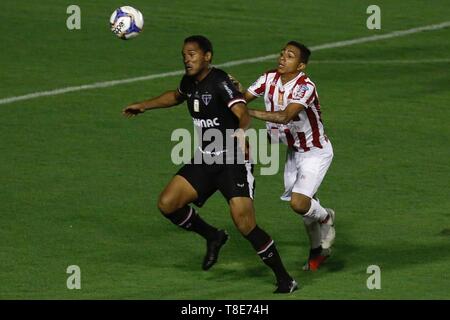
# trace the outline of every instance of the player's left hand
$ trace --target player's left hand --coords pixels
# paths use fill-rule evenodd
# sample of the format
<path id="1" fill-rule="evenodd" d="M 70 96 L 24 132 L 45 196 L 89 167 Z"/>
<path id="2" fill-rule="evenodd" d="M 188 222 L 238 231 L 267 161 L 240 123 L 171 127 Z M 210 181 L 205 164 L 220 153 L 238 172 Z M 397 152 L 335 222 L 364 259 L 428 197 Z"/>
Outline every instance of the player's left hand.
<path id="1" fill-rule="evenodd" d="M 130 105 L 125 108 L 122 110 L 122 114 L 127 117 L 132 117 L 144 112 L 145 112 L 145 110 L 144 106 L 140 103 L 137 103 Z"/>

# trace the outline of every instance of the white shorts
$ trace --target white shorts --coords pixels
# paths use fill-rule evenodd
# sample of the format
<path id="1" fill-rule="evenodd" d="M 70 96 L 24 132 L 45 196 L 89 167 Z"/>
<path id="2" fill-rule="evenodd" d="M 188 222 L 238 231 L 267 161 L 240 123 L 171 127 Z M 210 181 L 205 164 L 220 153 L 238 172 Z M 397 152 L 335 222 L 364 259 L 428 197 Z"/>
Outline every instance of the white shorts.
<path id="1" fill-rule="evenodd" d="M 312 198 L 320 186 L 328 169 L 331 164 L 333 157 L 333 150 L 330 140 L 324 144 L 322 149 L 318 148 L 314 148 L 307 152 L 296 152 L 290 149 L 287 152 L 284 174 L 285 191 L 281 197 L 281 200 L 290 201 L 292 192 L 302 194 Z"/>

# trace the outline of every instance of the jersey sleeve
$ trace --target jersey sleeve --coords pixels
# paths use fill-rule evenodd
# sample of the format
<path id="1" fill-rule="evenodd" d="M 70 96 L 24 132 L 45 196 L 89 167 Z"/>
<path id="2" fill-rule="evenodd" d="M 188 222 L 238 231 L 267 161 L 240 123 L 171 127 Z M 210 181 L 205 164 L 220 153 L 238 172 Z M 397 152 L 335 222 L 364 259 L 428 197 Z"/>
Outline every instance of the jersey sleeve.
<path id="1" fill-rule="evenodd" d="M 227 76 L 222 78 L 218 85 L 218 93 L 227 106 L 228 108 L 232 108 L 236 103 L 242 103 L 246 104 L 246 101 L 241 92 L 239 92 L 235 86 L 227 75 Z"/>
<path id="2" fill-rule="evenodd" d="M 260 97 L 260 96 L 264 95 L 265 90 L 266 86 L 267 74 L 264 74 L 258 78 L 247 90 L 249 93 L 256 97 Z"/>
<path id="3" fill-rule="evenodd" d="M 184 100 L 187 99 L 187 95 L 188 85 L 187 87 L 188 80 L 186 74 L 181 80 L 179 85 L 177 89 L 178 93 L 181 95 Z"/>
<path id="4" fill-rule="evenodd" d="M 308 107 L 313 100 L 315 96 L 315 86 L 310 83 L 301 83 L 295 85 L 289 97 L 287 102 L 288 104 L 293 103 L 302 104 L 305 108 L 309 108 Z"/>

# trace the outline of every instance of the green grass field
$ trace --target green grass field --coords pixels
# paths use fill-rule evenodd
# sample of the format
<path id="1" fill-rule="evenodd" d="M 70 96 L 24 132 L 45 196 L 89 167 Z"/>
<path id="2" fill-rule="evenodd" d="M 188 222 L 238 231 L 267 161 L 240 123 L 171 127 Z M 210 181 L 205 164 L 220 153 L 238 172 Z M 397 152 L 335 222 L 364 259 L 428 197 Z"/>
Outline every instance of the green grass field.
<path id="1" fill-rule="evenodd" d="M 307 73 L 318 86 L 326 131 L 334 144 L 335 158 L 319 193 L 321 202 L 337 211 L 337 238 L 333 256 L 318 273 L 305 273 L 301 269 L 309 248 L 302 222 L 279 197 L 283 189 L 282 170 L 276 176 L 261 176 L 256 169 L 256 205 L 258 223 L 274 237 L 286 266 L 301 284 L 300 290 L 291 295 L 273 296 L 274 278 L 234 227 L 224 199 L 216 193 L 199 212 L 209 222 L 228 231 L 232 238 L 222 251 L 218 264 L 206 273 L 200 268 L 206 245 L 200 237 L 176 228 L 161 216 L 156 207 L 158 194 L 178 168 L 170 160 L 172 130 L 182 127 L 192 129 L 192 121 L 184 105 L 168 110 L 155 110 L 131 121 L 122 117 L 121 109 L 128 104 L 176 88 L 181 77 L 177 76 L 0 104 L 0 299 L 432 299 L 450 299 L 450 219 L 449 176 L 450 27 L 405 36 L 313 52 Z M 215 64 L 277 53 L 287 41 L 294 39 L 311 46 L 405 30 L 450 21 L 450 7 L 447 0 L 376 1 L 381 8 L 382 30 L 368 30 L 366 9 L 372 2 L 367 0 L 278 2 L 269 0 L 247 1 L 198 1 L 188 4 L 184 1 L 76 1 L 81 8 L 81 30 L 66 30 L 68 1 L 44 0 L 35 3 L 21 0 L 3 0 L 1 13 L 0 100 L 35 92 L 181 70 L 180 48 L 184 37 L 198 33 L 208 35 L 215 47 Z M 134 6 L 145 14 L 145 30 L 137 39 L 120 41 L 109 31 L 109 16 L 116 7 L 126 4 Z M 261 73 L 275 65 L 275 60 L 224 68 L 248 87 Z M 81 290 L 67 290 L 67 266 L 78 265 L 81 269 Z M 381 269 L 381 290 L 367 290 L 367 266 L 378 265 Z M 262 128 L 264 123 L 253 121 L 253 127 Z"/>

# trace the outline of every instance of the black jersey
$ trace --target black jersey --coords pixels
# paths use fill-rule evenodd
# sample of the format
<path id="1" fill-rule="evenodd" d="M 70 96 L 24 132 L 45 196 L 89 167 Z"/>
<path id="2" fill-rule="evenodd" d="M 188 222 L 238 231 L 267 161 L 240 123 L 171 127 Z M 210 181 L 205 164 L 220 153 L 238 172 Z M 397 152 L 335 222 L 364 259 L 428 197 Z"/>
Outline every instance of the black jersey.
<path id="1" fill-rule="evenodd" d="M 213 143 L 215 152 L 226 150 L 226 140 L 230 130 L 235 130 L 239 128 L 239 120 L 230 109 L 237 103 L 246 103 L 242 94 L 235 87 L 231 81 L 227 73 L 220 69 L 212 68 L 206 77 L 202 80 L 198 81 L 193 77 L 185 75 L 182 79 L 179 86 L 178 91 L 187 102 L 188 108 L 193 120 L 194 125 L 199 133 L 199 142 L 202 150 L 210 150 Z M 218 130 L 222 135 L 223 143 L 214 143 L 214 133 L 211 140 L 211 134 L 206 134 L 209 129 Z"/>

